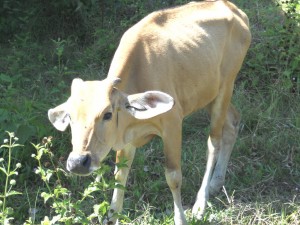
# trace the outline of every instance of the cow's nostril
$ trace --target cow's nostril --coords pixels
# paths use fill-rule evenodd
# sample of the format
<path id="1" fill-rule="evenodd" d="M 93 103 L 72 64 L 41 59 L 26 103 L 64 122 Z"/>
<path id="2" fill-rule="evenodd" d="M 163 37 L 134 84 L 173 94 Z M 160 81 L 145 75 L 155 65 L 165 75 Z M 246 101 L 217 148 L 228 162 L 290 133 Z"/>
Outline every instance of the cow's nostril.
<path id="1" fill-rule="evenodd" d="M 91 163 L 91 157 L 88 155 L 86 155 L 82 162 L 82 166 L 83 166 L 87 168 L 89 168 Z"/>
<path id="2" fill-rule="evenodd" d="M 67 161 L 67 168 L 69 171 L 79 175 L 83 175 L 91 173 L 90 172 L 91 160 L 92 162 L 90 155 L 80 155 L 72 153 L 71 153 Z"/>

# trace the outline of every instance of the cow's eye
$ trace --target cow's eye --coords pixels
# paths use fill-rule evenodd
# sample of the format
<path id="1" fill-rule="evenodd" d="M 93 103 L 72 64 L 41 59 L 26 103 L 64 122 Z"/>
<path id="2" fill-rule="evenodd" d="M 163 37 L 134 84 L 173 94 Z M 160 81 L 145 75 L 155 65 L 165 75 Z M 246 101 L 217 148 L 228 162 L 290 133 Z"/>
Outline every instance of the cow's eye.
<path id="1" fill-rule="evenodd" d="M 106 113 L 105 113 L 103 117 L 103 120 L 107 120 L 106 121 L 111 119 L 112 117 L 112 113 L 110 112 Z"/>

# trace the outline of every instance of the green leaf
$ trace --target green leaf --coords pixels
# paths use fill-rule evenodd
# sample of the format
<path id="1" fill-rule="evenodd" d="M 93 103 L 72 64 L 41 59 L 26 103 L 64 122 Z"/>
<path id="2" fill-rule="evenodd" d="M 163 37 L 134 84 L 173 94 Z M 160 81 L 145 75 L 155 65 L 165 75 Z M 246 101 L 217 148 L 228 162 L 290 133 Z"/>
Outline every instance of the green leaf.
<path id="1" fill-rule="evenodd" d="M 44 150 L 45 149 L 41 148 L 39 149 L 38 150 L 37 159 L 40 160 L 44 152 Z"/>
<path id="2" fill-rule="evenodd" d="M 19 144 L 14 144 L 10 147 L 14 148 L 17 147 L 23 147 L 25 145 Z"/>
<path id="3" fill-rule="evenodd" d="M 46 203 L 49 199 L 50 198 L 54 197 L 53 196 L 53 194 L 49 194 L 45 192 L 44 191 L 41 195 L 44 199 L 44 203 Z"/>
<path id="4" fill-rule="evenodd" d="M 13 175 L 17 175 L 18 173 L 15 171 L 11 171 L 9 175 L 9 176 Z"/>
<path id="5" fill-rule="evenodd" d="M 60 186 L 58 186 L 58 187 L 54 189 L 54 195 L 57 197 L 59 197 L 59 195 L 63 195 L 64 196 L 68 194 L 69 194 L 69 193 L 68 189 L 64 188 Z"/>
<path id="6" fill-rule="evenodd" d="M 51 223 L 48 217 L 46 215 L 43 221 L 41 221 L 41 225 L 51 225 Z"/>
<path id="7" fill-rule="evenodd" d="M 6 192 L 6 197 L 8 197 L 14 195 L 20 195 L 23 193 L 15 191 L 11 191 L 7 193 Z"/>
<path id="8" fill-rule="evenodd" d="M 5 74 L 1 73 L 0 76 L 0 80 L 4 82 L 11 83 L 12 82 L 12 78 L 9 76 Z"/>
<path id="9" fill-rule="evenodd" d="M 109 203 L 106 201 L 102 202 L 102 203 L 98 205 L 94 205 L 94 213 L 98 215 L 105 215 L 107 212 L 109 207 Z"/>
<path id="10" fill-rule="evenodd" d="M 92 193 L 96 191 L 99 191 L 100 189 L 98 187 L 93 186 L 86 188 L 84 191 L 83 196 L 86 197 L 90 195 Z"/>
<path id="11" fill-rule="evenodd" d="M 48 170 L 47 172 L 46 179 L 49 183 L 49 181 L 50 179 L 53 174 L 53 173 Z"/>
<path id="12" fill-rule="evenodd" d="M 11 146 L 6 144 L 5 145 L 1 145 L 0 148 L 10 148 Z"/>
<path id="13" fill-rule="evenodd" d="M 7 175 L 6 169 L 1 167 L 0 168 L 0 169 L 3 173 Z"/>
<path id="14" fill-rule="evenodd" d="M 7 214 L 8 215 L 12 215 L 14 211 L 14 209 L 10 207 L 7 207 L 5 210 Z"/>

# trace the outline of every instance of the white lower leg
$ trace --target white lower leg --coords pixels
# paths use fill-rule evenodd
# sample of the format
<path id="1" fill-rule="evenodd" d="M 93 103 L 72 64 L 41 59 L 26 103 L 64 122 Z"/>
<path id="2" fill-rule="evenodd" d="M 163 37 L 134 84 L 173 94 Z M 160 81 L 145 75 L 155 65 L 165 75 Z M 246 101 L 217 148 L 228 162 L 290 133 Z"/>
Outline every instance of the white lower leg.
<path id="1" fill-rule="evenodd" d="M 182 175 L 180 170 L 170 170 L 166 169 L 165 174 L 167 182 L 171 190 L 174 202 L 174 219 L 175 225 L 187 225 L 187 224 L 184 213 L 183 206 L 182 208 L 181 193 Z"/>
<path id="2" fill-rule="evenodd" d="M 239 114 L 235 111 L 227 114 L 227 120 L 225 124 L 223 129 L 222 142 L 222 148 L 218 156 L 218 160 L 216 165 L 214 171 L 212 178 L 210 182 L 210 194 L 214 194 L 220 190 L 223 185 L 224 185 L 226 172 L 228 164 L 232 151 L 235 142 L 238 134 L 239 126 L 239 120 L 240 122 Z"/>
<path id="3" fill-rule="evenodd" d="M 135 147 L 128 145 L 124 150 L 120 150 L 122 151 L 121 157 L 124 157 L 124 160 L 127 160 L 127 167 L 118 168 L 116 165 L 115 172 L 115 178 L 118 184 L 122 185 L 125 188 L 128 176 L 132 163 L 135 153 Z M 124 198 L 124 190 L 119 188 L 115 188 L 113 193 L 112 202 L 111 200 L 110 210 L 108 214 L 108 220 L 109 224 L 114 224 L 117 222 L 117 218 L 114 214 L 119 213 L 122 211 Z"/>
<path id="4" fill-rule="evenodd" d="M 192 211 L 193 215 L 198 219 L 201 219 L 204 213 L 209 196 L 209 184 L 211 179 L 215 164 L 218 152 L 220 147 L 220 143 L 217 141 L 212 141 L 210 136 L 208 139 L 208 152 L 206 170 L 203 179 L 201 187 L 197 195 L 197 197 L 194 205 Z"/>
<path id="5" fill-rule="evenodd" d="M 209 185 L 209 193 L 212 194 L 216 194 L 221 188 L 224 185 L 226 172 L 228 163 L 230 158 L 231 152 L 233 146 L 221 146 L 223 147 L 220 154 L 219 155 L 217 163 L 215 167 L 213 175 Z"/>

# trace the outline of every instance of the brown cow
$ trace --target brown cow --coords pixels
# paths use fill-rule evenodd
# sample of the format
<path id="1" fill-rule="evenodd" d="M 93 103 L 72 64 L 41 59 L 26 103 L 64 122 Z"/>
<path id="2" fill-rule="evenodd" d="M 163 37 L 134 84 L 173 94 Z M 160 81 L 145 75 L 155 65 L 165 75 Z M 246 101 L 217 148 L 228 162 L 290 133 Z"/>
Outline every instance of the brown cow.
<path id="1" fill-rule="evenodd" d="M 239 114 L 230 102 L 236 76 L 240 69 L 251 40 L 248 18 L 243 12 L 227 0 L 205 2 L 192 2 L 186 5 L 159 11 L 150 14 L 128 30 L 123 36 L 111 64 L 107 78 L 101 81 L 83 81 L 79 79 L 73 79 L 70 98 L 61 105 L 49 110 L 48 114 L 50 120 L 57 129 L 63 131 L 70 123 L 71 127 L 73 150 L 70 154 L 67 161 L 67 170 L 79 175 L 88 175 L 99 167 L 100 162 L 105 158 L 111 149 L 117 151 L 116 162 L 124 157 L 127 161 L 128 167 L 116 170 L 116 180 L 125 186 L 136 148 L 145 144 L 151 140 L 153 136 L 160 136 L 164 142 L 165 166 L 165 175 L 174 199 L 175 225 L 187 224 L 184 214 L 181 199 L 181 186 L 182 182 L 181 163 L 182 123 L 184 117 L 199 109 L 206 108 L 211 116 L 211 129 L 208 141 L 208 152 L 206 169 L 201 187 L 198 193 L 192 212 L 196 218 L 200 219 L 203 214 L 210 193 L 218 191 L 224 183 L 227 165 L 237 136 L 240 118 Z M 123 189 L 115 189 L 111 205 L 111 211 L 122 212 L 124 193 Z M 109 222 L 116 224 L 116 218 L 110 215 Z"/>

